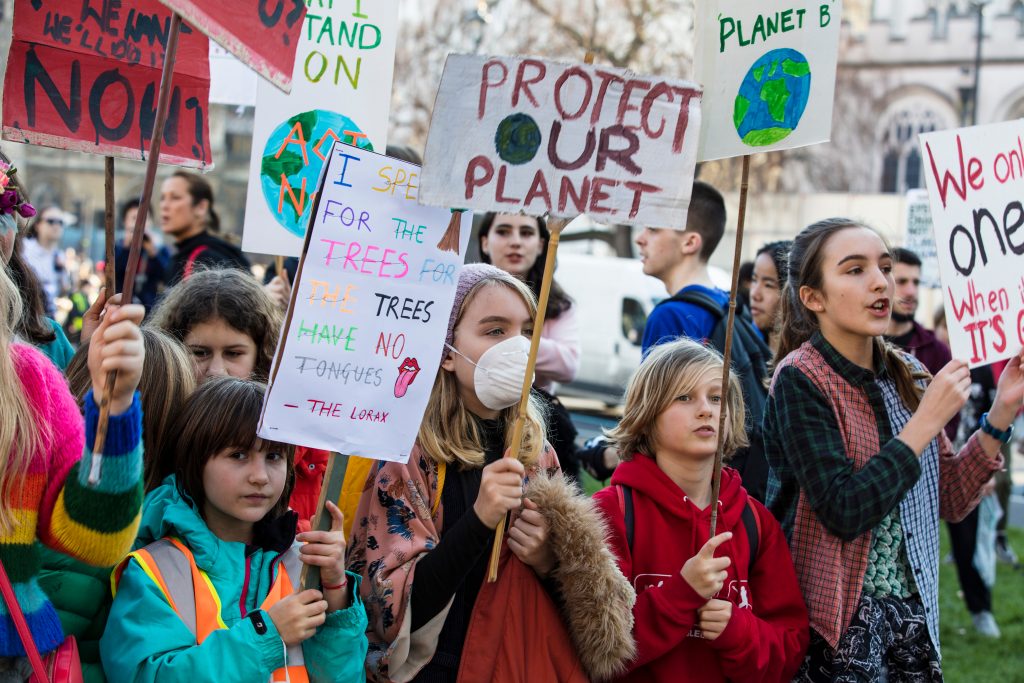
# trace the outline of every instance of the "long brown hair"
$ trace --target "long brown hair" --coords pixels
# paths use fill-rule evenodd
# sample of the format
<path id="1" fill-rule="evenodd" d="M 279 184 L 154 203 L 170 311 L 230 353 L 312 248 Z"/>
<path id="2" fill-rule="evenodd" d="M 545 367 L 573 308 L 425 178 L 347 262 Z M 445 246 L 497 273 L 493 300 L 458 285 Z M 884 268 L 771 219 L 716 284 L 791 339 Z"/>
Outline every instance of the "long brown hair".
<path id="1" fill-rule="evenodd" d="M 38 346 L 53 342 L 56 338 L 56 333 L 47 320 L 46 311 L 46 296 L 36 274 L 25 261 L 21 251 L 23 238 L 19 236 L 16 241 L 8 264 L 11 278 L 18 289 L 22 304 L 22 314 L 15 329 L 16 334 L 31 344 Z"/>
<path id="2" fill-rule="evenodd" d="M 789 254 L 787 278 L 781 302 L 780 341 L 774 360 L 775 365 L 809 339 L 820 328 L 817 316 L 805 307 L 800 298 L 800 289 L 805 286 L 820 291 L 824 283 L 823 261 L 825 246 L 832 236 L 843 230 L 853 228 L 864 228 L 874 231 L 887 244 L 885 238 L 872 228 L 856 221 L 844 218 L 830 218 L 815 223 L 805 228 L 794 240 Z M 912 411 L 916 410 L 924 391 L 921 381 L 931 378 L 929 372 L 916 370 L 905 358 L 903 352 L 880 337 L 873 339 L 875 355 L 881 358 L 885 369 L 894 379 L 898 393 L 905 404 Z"/>

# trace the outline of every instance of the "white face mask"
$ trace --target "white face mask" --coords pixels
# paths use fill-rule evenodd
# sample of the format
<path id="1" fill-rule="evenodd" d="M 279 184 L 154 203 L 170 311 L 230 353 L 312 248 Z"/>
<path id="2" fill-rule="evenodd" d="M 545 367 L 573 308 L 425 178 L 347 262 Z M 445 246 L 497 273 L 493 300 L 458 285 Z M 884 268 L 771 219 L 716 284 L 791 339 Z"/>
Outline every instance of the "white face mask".
<path id="1" fill-rule="evenodd" d="M 495 345 L 482 354 L 476 363 L 449 344 L 445 346 L 475 366 L 474 377 L 474 386 L 477 397 L 484 406 L 492 410 L 500 410 L 510 407 L 520 400 L 530 349 L 530 340 L 523 336 L 517 335 Z"/>

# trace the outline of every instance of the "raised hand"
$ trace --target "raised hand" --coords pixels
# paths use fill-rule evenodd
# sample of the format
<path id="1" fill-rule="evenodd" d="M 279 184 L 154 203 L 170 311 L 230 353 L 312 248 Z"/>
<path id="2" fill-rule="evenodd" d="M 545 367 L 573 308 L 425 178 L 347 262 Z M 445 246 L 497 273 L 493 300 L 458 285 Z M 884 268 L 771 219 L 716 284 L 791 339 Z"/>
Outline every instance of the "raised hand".
<path id="1" fill-rule="evenodd" d="M 726 569 L 730 566 L 732 560 L 728 557 L 714 557 L 715 550 L 723 543 L 733 537 L 731 531 L 719 534 L 707 541 L 697 554 L 686 561 L 681 570 L 681 574 L 694 591 L 706 599 L 710 599 L 721 590 L 727 577 Z"/>

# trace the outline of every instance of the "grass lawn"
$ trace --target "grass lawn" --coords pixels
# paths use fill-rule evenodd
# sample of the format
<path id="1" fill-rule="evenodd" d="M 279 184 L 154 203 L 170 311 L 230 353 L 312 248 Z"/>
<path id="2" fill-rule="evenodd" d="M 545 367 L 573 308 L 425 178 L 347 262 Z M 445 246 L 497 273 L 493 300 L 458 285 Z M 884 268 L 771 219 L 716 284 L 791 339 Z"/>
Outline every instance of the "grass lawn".
<path id="1" fill-rule="evenodd" d="M 959 593 L 959 585 L 954 565 L 942 563 L 940 570 L 940 636 L 942 647 L 944 679 L 949 683 L 1024 683 L 1024 571 L 999 563 L 996 585 L 993 590 L 993 610 L 1002 633 L 1002 639 L 995 640 L 976 635 L 969 614 Z M 1011 544 L 1019 555 L 1024 549 L 1024 530 L 1012 527 L 1009 531 Z M 941 556 L 945 557 L 950 548 L 946 526 L 942 523 Z"/>
<path id="2" fill-rule="evenodd" d="M 959 585 L 954 565 L 943 563 L 940 568 L 940 637 L 942 646 L 944 678 L 947 683 L 1024 683 L 1024 569 L 1015 569 L 999 562 L 997 580 L 993 592 L 994 612 L 1003 637 L 995 641 L 975 634 L 969 613 L 959 593 Z M 1009 531 L 1011 544 L 1020 555 L 1024 555 L 1024 530 L 1012 527 Z M 587 494 L 592 494 L 605 485 L 583 472 L 582 483 Z M 945 523 L 942 523 L 941 544 L 941 557 L 945 557 L 950 547 Z"/>

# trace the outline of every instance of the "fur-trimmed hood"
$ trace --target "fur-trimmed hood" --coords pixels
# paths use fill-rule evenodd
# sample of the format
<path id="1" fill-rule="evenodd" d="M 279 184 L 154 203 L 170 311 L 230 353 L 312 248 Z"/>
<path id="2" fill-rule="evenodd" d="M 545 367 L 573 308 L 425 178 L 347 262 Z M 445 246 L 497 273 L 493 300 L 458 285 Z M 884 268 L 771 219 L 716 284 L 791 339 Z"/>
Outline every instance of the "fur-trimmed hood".
<path id="1" fill-rule="evenodd" d="M 549 541 L 557 559 L 557 565 L 551 576 L 559 588 L 564 619 L 580 660 L 593 680 L 604 681 L 624 672 L 627 664 L 636 655 L 633 634 L 633 607 L 636 595 L 627 578 L 623 576 L 606 542 L 608 530 L 602 516 L 591 499 L 582 495 L 561 473 L 550 476 L 540 473 L 529 480 L 526 496 L 538 506 L 548 524 Z"/>

